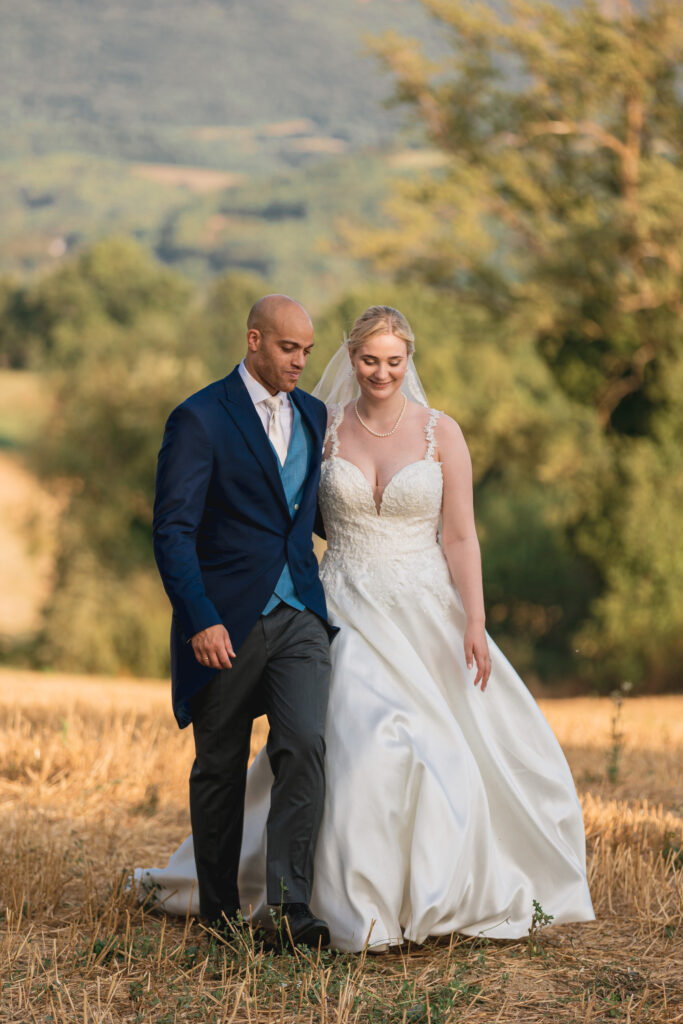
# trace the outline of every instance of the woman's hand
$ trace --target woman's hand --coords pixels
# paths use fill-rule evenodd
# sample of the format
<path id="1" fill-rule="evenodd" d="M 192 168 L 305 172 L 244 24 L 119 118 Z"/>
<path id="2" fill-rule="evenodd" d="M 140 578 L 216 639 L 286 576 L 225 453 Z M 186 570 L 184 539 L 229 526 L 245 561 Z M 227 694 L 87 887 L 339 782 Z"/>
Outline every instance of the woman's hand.
<path id="1" fill-rule="evenodd" d="M 481 681 L 481 691 L 485 691 L 491 671 L 491 664 L 484 625 L 483 623 L 467 623 L 464 638 L 464 648 L 467 668 L 471 670 L 476 661 L 477 672 L 474 682 L 475 687 Z"/>

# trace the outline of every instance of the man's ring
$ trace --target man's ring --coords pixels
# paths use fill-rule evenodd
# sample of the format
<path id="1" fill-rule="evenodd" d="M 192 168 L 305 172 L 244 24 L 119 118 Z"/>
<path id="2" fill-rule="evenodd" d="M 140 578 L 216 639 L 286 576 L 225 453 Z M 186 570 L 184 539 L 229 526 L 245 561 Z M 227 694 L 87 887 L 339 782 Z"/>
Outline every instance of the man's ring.
<path id="1" fill-rule="evenodd" d="M 209 658 L 205 656 L 203 659 L 204 662 L 207 663 L 209 662 Z"/>

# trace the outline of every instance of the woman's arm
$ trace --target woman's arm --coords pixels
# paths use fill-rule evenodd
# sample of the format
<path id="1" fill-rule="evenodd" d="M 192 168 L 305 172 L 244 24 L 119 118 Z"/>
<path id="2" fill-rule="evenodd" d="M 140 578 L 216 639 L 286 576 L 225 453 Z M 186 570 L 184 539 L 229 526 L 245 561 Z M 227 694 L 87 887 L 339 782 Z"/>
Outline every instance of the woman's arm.
<path id="1" fill-rule="evenodd" d="M 460 426 L 448 416 L 442 415 L 437 422 L 435 436 L 442 465 L 444 485 L 442 513 L 442 537 L 444 552 L 452 579 L 461 597 L 467 619 L 464 641 L 465 655 L 469 669 L 476 660 L 477 672 L 474 685 L 481 682 L 482 692 L 486 687 L 491 669 L 490 657 L 485 632 L 485 617 L 480 550 L 475 525 L 473 505 L 472 470 L 470 455 Z"/>

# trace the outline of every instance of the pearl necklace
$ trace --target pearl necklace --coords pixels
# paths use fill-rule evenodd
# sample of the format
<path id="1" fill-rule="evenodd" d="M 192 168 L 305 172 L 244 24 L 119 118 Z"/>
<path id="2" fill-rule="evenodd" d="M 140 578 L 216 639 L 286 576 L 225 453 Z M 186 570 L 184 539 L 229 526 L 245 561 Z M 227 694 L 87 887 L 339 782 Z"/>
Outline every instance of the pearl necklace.
<path id="1" fill-rule="evenodd" d="M 354 408 L 356 416 L 362 426 L 371 434 L 376 437 L 381 438 L 392 436 L 399 426 L 405 412 L 407 405 L 407 398 L 404 393 L 403 398 L 403 406 L 393 427 L 388 432 L 378 432 L 372 429 L 362 418 L 358 410 L 358 398 L 354 404 Z"/>

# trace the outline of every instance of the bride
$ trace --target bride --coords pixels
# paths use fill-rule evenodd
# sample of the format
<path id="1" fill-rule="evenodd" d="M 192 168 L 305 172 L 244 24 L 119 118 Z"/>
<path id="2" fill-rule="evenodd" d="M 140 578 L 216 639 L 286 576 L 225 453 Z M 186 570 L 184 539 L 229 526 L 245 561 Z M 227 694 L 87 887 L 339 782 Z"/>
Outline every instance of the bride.
<path id="1" fill-rule="evenodd" d="M 406 319 L 391 307 L 373 306 L 358 318 L 347 341 L 329 365 L 314 393 L 327 403 L 329 412 L 319 497 L 328 546 L 320 568 L 331 621 L 342 628 L 331 647 L 332 675 L 326 730 L 326 804 L 316 852 L 312 911 L 329 922 L 333 947 L 350 952 L 455 932 L 507 939 L 527 935 L 536 899 L 556 923 L 594 919 L 585 870 L 585 841 L 581 811 L 567 762 L 546 720 L 515 671 L 485 632 L 480 556 L 473 515 L 471 462 L 461 430 L 451 418 L 428 408 L 413 362 L 414 337 Z M 264 751 L 249 770 L 239 884 L 245 916 L 267 917 L 264 889 L 266 826 L 272 777 Z M 172 856 L 166 868 L 135 872 L 169 913 L 197 913 L 199 906 L 191 836 Z"/>

